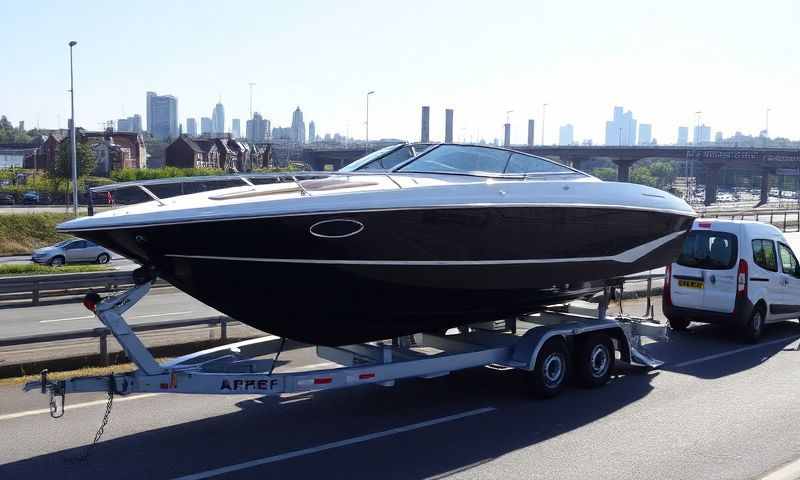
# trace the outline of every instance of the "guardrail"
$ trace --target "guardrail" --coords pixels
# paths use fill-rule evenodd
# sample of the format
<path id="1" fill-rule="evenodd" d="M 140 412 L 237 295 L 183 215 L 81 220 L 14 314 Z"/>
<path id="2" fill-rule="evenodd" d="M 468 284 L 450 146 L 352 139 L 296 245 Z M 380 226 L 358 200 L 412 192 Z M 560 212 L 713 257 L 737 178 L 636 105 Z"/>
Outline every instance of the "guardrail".
<path id="1" fill-rule="evenodd" d="M 110 328 L 104 327 L 97 327 L 90 329 L 85 329 L 68 332 L 15 337 L 0 340 L 0 347 L 14 346 L 80 339 L 99 338 L 99 350 L 102 366 L 108 366 L 110 361 L 108 347 L 108 339 L 111 334 Z M 227 339 L 227 328 L 232 325 L 236 325 L 240 323 L 225 316 L 213 316 L 196 319 L 156 322 L 131 325 L 131 329 L 135 332 L 140 332 L 205 325 L 212 327 L 219 325 L 220 331 L 220 341 L 224 343 Z"/>
<path id="2" fill-rule="evenodd" d="M 32 298 L 32 305 L 38 305 L 42 297 L 73 295 L 84 293 L 90 289 L 94 291 L 107 292 L 119 290 L 133 285 L 132 271 L 109 271 L 107 272 L 94 272 L 21 276 L 16 276 L 0 278 L 0 301 L 25 299 Z M 162 286 L 166 283 L 161 281 Z"/>
<path id="3" fill-rule="evenodd" d="M 800 210 L 777 209 L 763 210 L 754 209 L 747 211 L 732 211 L 728 212 L 722 211 L 704 212 L 700 212 L 703 218 L 712 218 L 736 220 L 751 220 L 760 221 L 771 224 L 779 228 L 784 232 L 788 232 L 789 227 L 794 227 L 791 231 L 800 231 Z"/>

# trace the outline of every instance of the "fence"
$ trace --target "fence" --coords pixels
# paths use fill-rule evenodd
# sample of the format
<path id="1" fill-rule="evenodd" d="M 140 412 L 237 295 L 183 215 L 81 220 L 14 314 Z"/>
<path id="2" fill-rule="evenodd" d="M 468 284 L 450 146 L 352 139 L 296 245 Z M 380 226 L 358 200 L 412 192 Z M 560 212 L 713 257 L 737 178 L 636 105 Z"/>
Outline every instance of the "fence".
<path id="1" fill-rule="evenodd" d="M 112 332 L 106 327 L 98 327 L 96 328 L 79 330 L 67 332 L 16 337 L 0 339 L 0 347 L 14 346 L 63 341 L 68 340 L 95 338 L 99 338 L 99 350 L 102 366 L 109 366 L 108 338 Z M 144 332 L 164 329 L 188 327 L 202 325 L 206 325 L 211 328 L 219 324 L 220 330 L 220 342 L 227 342 L 227 327 L 233 325 L 238 325 L 239 323 L 225 316 L 213 316 L 196 319 L 148 323 L 131 325 L 131 329 L 135 332 Z"/>
<path id="2" fill-rule="evenodd" d="M 784 232 L 788 232 L 790 227 L 794 231 L 800 231 L 800 210 L 777 209 L 765 210 L 753 209 L 755 210 L 737 211 L 727 211 L 699 212 L 703 218 L 712 218 L 736 220 L 748 220 L 759 221 L 771 224 L 779 228 Z"/>
<path id="3" fill-rule="evenodd" d="M 42 297 L 73 295 L 84 293 L 89 290 L 106 292 L 119 290 L 133 285 L 132 271 L 111 271 L 107 272 L 96 272 L 43 275 L 19 276 L 0 278 L 0 301 L 8 300 L 31 299 L 33 305 L 38 305 Z M 160 285 L 168 285 L 162 281 Z"/>

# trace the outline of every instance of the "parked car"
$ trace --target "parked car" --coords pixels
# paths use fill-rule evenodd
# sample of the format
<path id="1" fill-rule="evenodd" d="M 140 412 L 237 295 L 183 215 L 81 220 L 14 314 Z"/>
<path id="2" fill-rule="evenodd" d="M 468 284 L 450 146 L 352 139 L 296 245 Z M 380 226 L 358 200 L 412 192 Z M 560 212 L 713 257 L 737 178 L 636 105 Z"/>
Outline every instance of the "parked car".
<path id="1" fill-rule="evenodd" d="M 27 205 L 47 205 L 52 203 L 52 196 L 47 192 L 28 191 L 24 193 L 23 198 L 23 203 Z"/>
<path id="2" fill-rule="evenodd" d="M 695 221 L 684 243 L 680 257 L 666 269 L 664 292 L 662 299 L 663 311 L 673 329 L 684 330 L 693 322 L 724 324 L 737 328 L 745 340 L 754 343 L 760 340 L 765 324 L 800 318 L 800 264 L 781 231 L 772 225 L 750 221 L 713 220 L 700 219 Z"/>
<path id="3" fill-rule="evenodd" d="M 90 241 L 81 239 L 68 239 L 51 246 L 35 250 L 32 255 L 32 259 L 33 263 L 46 264 L 53 266 L 59 266 L 70 263 L 90 263 L 107 264 L 111 259 L 112 253 L 108 250 Z"/>
<path id="4" fill-rule="evenodd" d="M 4 192 L 0 192 L 0 205 L 15 205 L 16 201 L 15 197 L 13 193 Z"/>

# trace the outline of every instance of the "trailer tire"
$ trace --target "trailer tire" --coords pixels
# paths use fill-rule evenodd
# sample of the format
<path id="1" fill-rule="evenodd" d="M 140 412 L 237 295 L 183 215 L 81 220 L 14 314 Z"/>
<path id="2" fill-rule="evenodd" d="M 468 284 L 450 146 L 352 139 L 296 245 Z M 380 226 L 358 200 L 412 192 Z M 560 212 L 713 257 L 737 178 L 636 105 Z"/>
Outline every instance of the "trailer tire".
<path id="1" fill-rule="evenodd" d="M 613 343 L 609 336 L 601 333 L 595 333 L 587 336 L 579 342 L 575 354 L 574 364 L 579 385 L 586 388 L 595 388 L 606 384 L 610 379 L 613 372 L 615 357 L 615 351 Z"/>
<path id="2" fill-rule="evenodd" d="M 558 395 L 563 389 L 567 381 L 569 370 L 569 357 L 566 346 L 561 338 L 553 338 L 544 343 L 537 356 L 532 373 L 532 385 L 534 394 L 538 397 L 543 398 L 552 398 Z"/>
<path id="3" fill-rule="evenodd" d="M 682 332 L 687 330 L 691 322 L 691 320 L 687 318 L 683 317 L 673 317 L 668 319 L 669 325 L 671 329 L 677 332 Z"/>

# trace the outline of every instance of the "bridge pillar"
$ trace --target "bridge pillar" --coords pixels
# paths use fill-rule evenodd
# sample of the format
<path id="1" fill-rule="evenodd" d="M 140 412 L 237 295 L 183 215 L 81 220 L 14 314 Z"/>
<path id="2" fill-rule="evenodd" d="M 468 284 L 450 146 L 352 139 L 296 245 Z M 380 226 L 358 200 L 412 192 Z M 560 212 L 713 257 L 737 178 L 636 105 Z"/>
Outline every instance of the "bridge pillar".
<path id="1" fill-rule="evenodd" d="M 622 182 L 629 182 L 630 170 L 631 165 L 636 161 L 634 160 L 612 160 L 617 166 L 617 181 Z"/>
<path id="2" fill-rule="evenodd" d="M 760 200 L 757 206 L 761 206 L 769 202 L 769 168 L 762 168 L 761 182 L 760 195 Z"/>
<path id="3" fill-rule="evenodd" d="M 720 178 L 720 172 L 723 166 L 723 163 L 707 163 L 704 165 L 705 169 L 705 194 L 704 203 L 707 207 L 716 201 L 717 191 Z"/>

